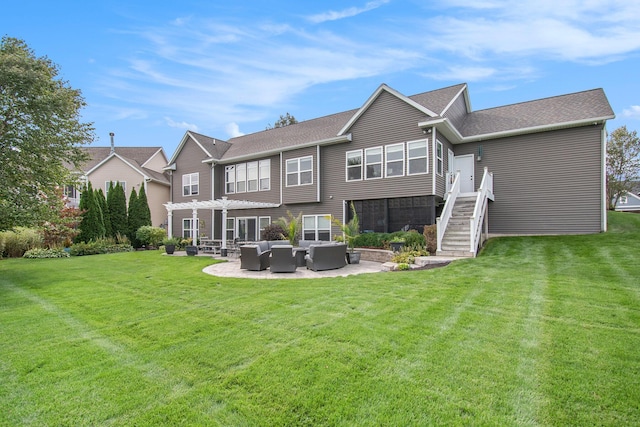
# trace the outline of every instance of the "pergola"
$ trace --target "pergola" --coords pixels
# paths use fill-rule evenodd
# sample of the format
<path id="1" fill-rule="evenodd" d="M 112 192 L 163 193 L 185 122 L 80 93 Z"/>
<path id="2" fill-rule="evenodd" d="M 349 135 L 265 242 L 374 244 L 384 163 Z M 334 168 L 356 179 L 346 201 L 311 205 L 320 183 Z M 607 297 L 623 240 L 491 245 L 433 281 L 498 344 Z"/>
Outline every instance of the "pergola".
<path id="1" fill-rule="evenodd" d="M 198 209 L 222 210 L 222 239 L 221 248 L 226 251 L 227 216 L 228 210 L 258 209 L 265 208 L 275 208 L 280 206 L 279 204 L 229 199 L 225 196 L 220 199 L 205 201 L 194 200 L 190 202 L 173 203 L 171 202 L 164 204 L 168 212 L 168 225 L 167 232 L 169 237 L 172 236 L 172 223 L 173 211 L 178 210 L 183 210 L 192 209 L 192 227 L 193 244 L 197 245 L 198 241 L 197 230 L 197 222 L 198 218 L 197 213 Z"/>

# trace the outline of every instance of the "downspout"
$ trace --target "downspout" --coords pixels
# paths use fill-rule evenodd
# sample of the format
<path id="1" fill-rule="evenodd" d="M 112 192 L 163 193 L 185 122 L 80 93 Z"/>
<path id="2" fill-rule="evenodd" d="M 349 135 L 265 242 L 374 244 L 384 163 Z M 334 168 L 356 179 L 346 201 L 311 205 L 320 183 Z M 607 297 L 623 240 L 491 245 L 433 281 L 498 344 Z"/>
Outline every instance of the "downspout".
<path id="1" fill-rule="evenodd" d="M 432 195 L 436 195 L 437 186 L 436 185 L 436 179 L 437 175 L 436 171 L 437 169 L 436 146 L 436 137 L 437 137 L 436 133 L 437 131 L 435 126 L 433 126 L 432 129 L 432 152 L 433 158 L 432 165 L 433 173 L 432 178 L 433 176 L 432 183 Z"/>
<path id="2" fill-rule="evenodd" d="M 279 174 L 280 180 L 279 178 L 280 202 L 281 207 L 283 203 L 283 154 L 281 151 L 279 155 L 280 157 Z M 286 175 L 285 178 L 286 180 Z"/>
<path id="3" fill-rule="evenodd" d="M 317 162 L 316 170 L 317 170 L 316 174 L 317 178 L 317 189 L 316 202 L 320 202 L 320 193 L 321 189 L 320 180 L 320 147 L 318 144 L 317 149 L 317 154 L 316 158 Z"/>
<path id="4" fill-rule="evenodd" d="M 607 229 L 607 214 L 609 203 L 607 193 L 606 170 L 606 164 L 607 160 L 606 151 L 606 125 L 607 124 L 603 123 L 601 134 L 601 142 L 602 146 L 601 150 L 602 152 L 601 156 L 602 180 L 602 199 L 601 226 L 601 230 L 606 233 Z"/>
<path id="5" fill-rule="evenodd" d="M 211 162 L 211 193 L 212 197 L 211 200 L 215 200 L 215 162 Z M 211 232 L 210 239 L 214 239 L 215 237 L 215 209 L 211 209 Z"/>

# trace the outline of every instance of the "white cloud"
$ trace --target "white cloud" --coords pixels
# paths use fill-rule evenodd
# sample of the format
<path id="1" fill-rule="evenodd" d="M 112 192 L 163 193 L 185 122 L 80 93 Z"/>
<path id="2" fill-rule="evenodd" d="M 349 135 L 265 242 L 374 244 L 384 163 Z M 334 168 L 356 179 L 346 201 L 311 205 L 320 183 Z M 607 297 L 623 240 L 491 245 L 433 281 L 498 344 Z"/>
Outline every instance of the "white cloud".
<path id="1" fill-rule="evenodd" d="M 236 122 L 231 122 L 226 125 L 225 129 L 228 135 L 232 138 L 238 137 L 244 135 L 244 133 L 239 130 L 239 126 Z"/>
<path id="2" fill-rule="evenodd" d="M 172 119 L 169 117 L 167 117 L 165 115 L 164 119 L 166 124 L 171 127 L 176 128 L 195 131 L 196 133 L 198 130 L 198 126 L 194 124 L 188 123 L 184 121 L 180 122 L 176 122 Z"/>
<path id="3" fill-rule="evenodd" d="M 633 119 L 640 119 L 640 105 L 634 105 L 629 108 L 623 110 L 622 115 L 625 117 Z"/>
<path id="4" fill-rule="evenodd" d="M 378 0 L 366 3 L 364 7 L 352 7 L 339 11 L 330 11 L 310 16 L 307 19 L 311 22 L 316 23 L 322 23 L 322 22 L 338 20 L 355 16 L 360 14 L 377 8 L 389 2 L 391 0 Z"/>

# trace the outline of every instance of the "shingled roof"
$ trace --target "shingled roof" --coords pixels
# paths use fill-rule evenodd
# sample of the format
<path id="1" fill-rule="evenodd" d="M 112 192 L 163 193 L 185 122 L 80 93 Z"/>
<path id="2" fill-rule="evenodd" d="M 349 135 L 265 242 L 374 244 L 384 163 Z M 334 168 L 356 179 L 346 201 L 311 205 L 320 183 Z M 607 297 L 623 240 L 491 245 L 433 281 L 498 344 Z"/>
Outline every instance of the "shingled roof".
<path id="1" fill-rule="evenodd" d="M 164 184 L 169 184 L 169 179 L 165 174 L 142 166 L 150 159 L 160 151 L 162 151 L 162 147 L 114 147 L 115 154 L 122 158 L 150 178 Z M 112 154 L 111 147 L 85 147 L 81 148 L 89 155 L 89 160 L 82 167 L 82 171 L 86 173 L 93 169 L 108 158 Z"/>
<path id="2" fill-rule="evenodd" d="M 586 91 L 504 106 L 472 112 L 466 116 L 459 131 L 463 137 L 485 135 L 543 127 L 589 121 L 597 121 L 613 118 L 614 114 L 602 88 Z"/>
<path id="3" fill-rule="evenodd" d="M 466 91 L 467 85 L 463 83 L 406 97 L 382 84 L 372 97 L 383 88 L 410 103 L 419 108 L 423 107 L 439 116 L 425 116 L 425 121 L 418 125 L 425 127 L 444 123 L 444 130 L 454 143 L 468 142 L 486 137 L 491 138 L 535 131 L 586 124 L 590 121 L 598 122 L 613 118 L 614 114 L 602 88 L 470 112 L 460 121 L 457 128 L 441 115 L 458 95 L 468 97 Z M 317 118 L 282 127 L 267 130 L 232 138 L 227 142 L 190 132 L 211 155 L 211 160 L 219 160 L 225 163 L 303 147 L 311 144 L 349 141 L 350 135 L 340 135 L 341 131 L 370 105 L 371 97 L 363 107 Z"/>

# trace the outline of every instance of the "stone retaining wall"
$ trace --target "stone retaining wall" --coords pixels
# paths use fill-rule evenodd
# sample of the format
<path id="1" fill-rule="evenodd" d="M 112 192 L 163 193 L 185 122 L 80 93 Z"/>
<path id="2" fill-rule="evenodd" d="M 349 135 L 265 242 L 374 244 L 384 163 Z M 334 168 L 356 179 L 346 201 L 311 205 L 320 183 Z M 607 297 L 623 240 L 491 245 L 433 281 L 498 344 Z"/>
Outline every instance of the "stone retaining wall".
<path id="1" fill-rule="evenodd" d="M 377 249 L 359 248 L 355 248 L 355 251 L 361 252 L 361 260 L 368 261 L 373 261 L 383 263 L 391 261 L 392 255 L 393 257 L 393 252 L 389 250 Z"/>

